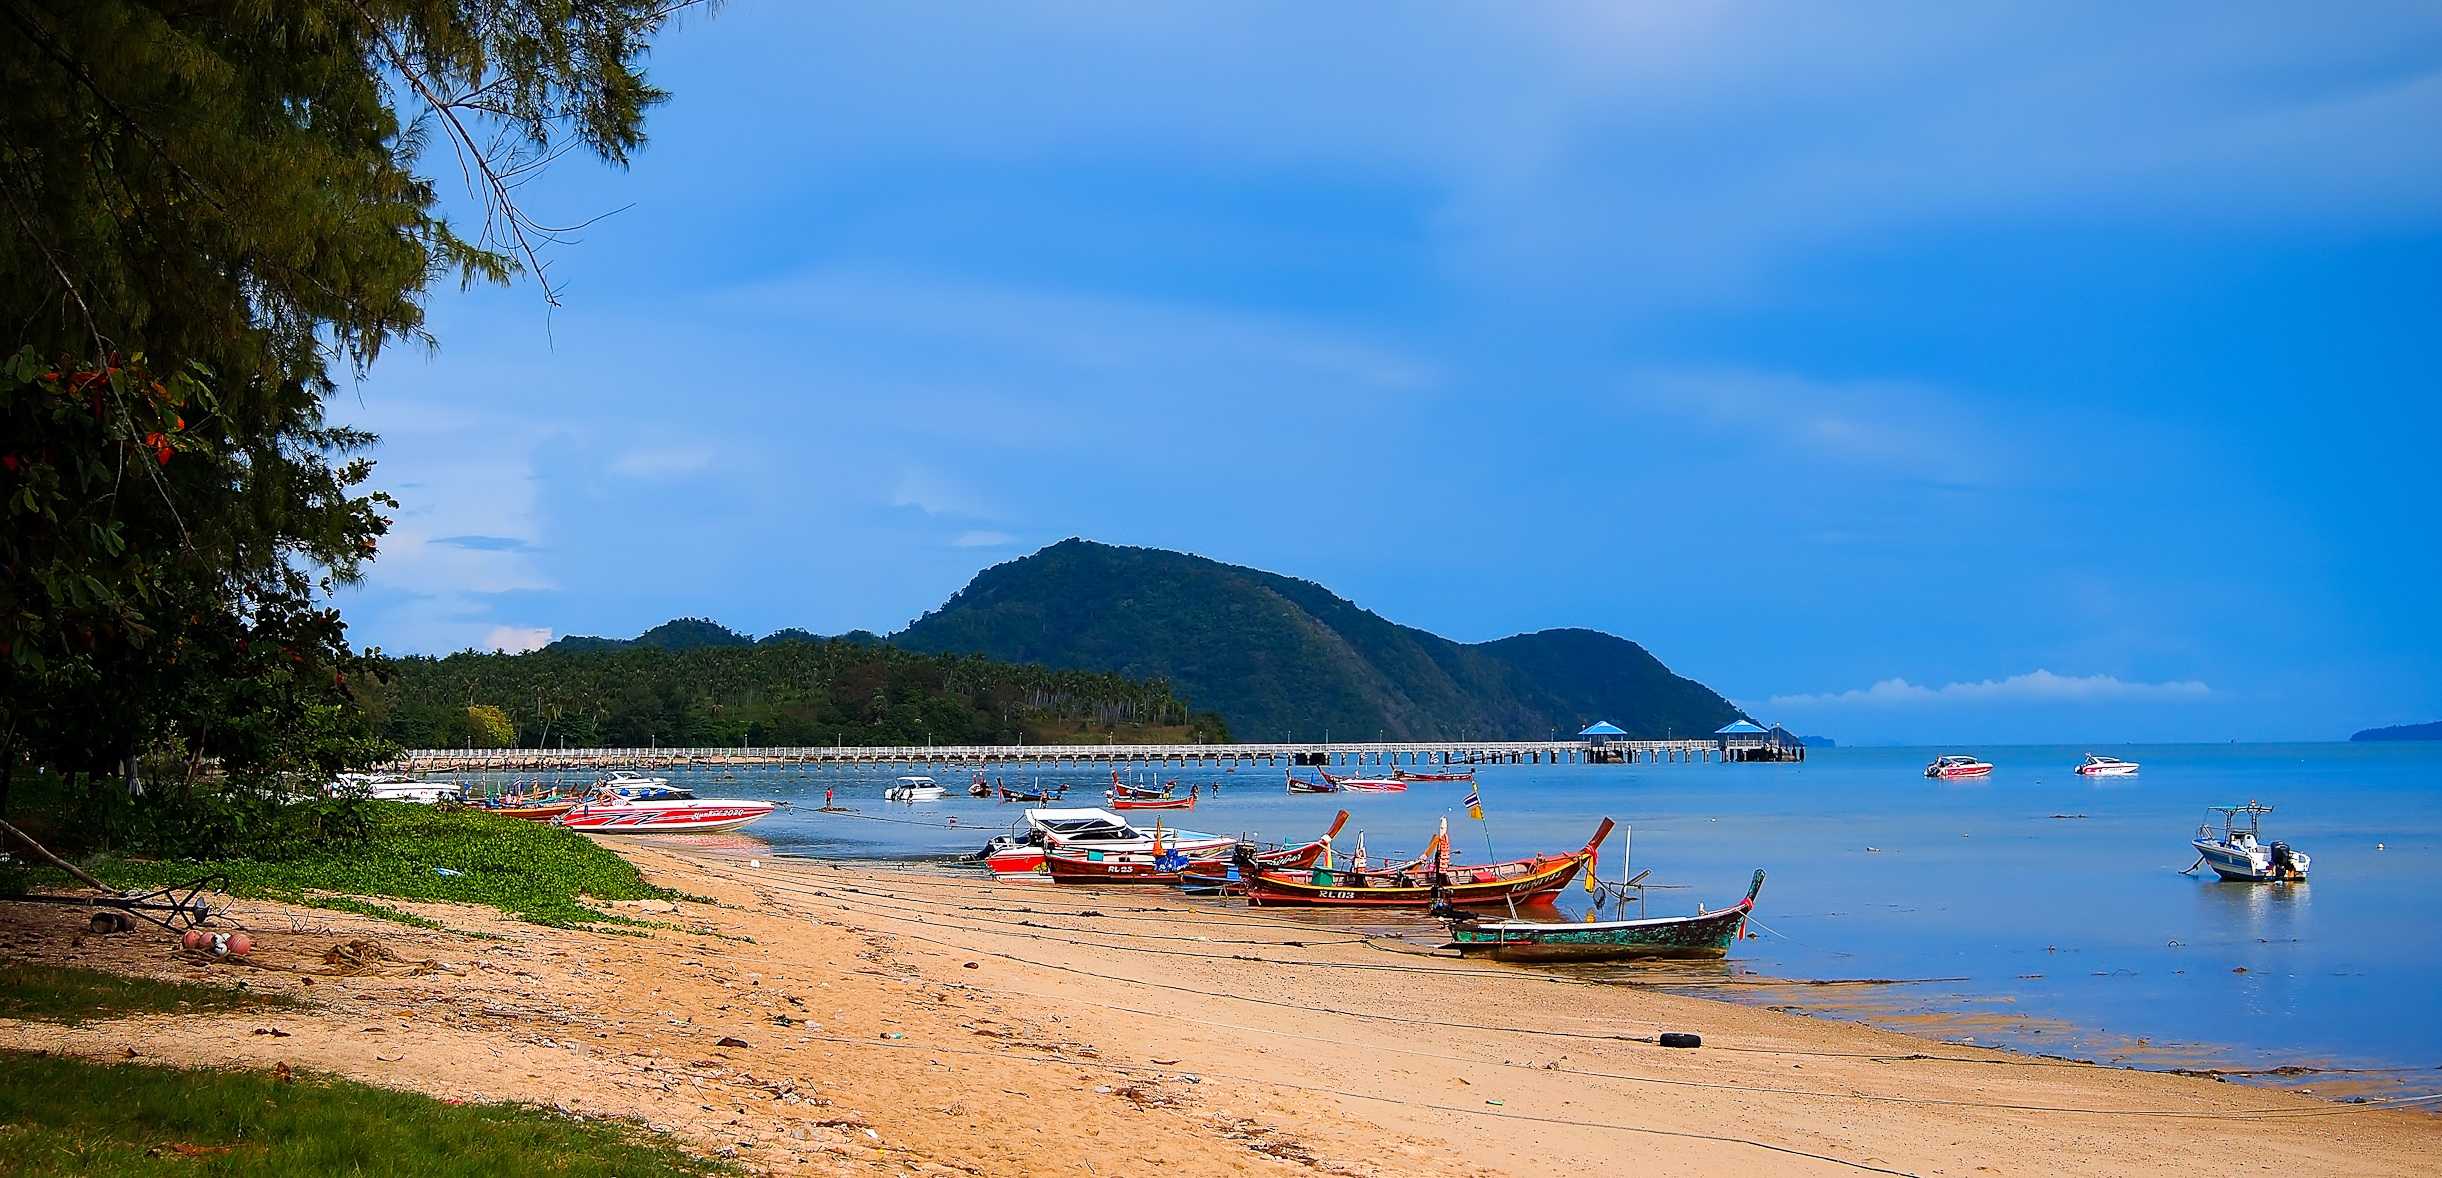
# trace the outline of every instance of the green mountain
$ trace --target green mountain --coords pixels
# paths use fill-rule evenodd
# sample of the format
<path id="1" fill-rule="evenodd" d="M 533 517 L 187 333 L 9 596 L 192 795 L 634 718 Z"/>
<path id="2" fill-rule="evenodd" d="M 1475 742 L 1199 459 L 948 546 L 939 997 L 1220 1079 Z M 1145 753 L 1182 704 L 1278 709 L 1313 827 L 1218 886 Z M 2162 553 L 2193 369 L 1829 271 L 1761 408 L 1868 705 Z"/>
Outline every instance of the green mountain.
<path id="1" fill-rule="evenodd" d="M 1198 706 L 1219 711 L 1240 740 L 1331 739 L 1542 739 L 1607 718 L 1635 736 L 1704 735 L 1741 715 L 1731 703 L 1699 683 L 1677 676 L 1636 643 L 1591 630 L 1563 628 L 1467 645 L 1389 621 L 1313 583 L 1165 550 L 1120 547 L 1072 539 L 982 572 L 950 600 L 889 640 L 900 647 L 1165 680 Z"/>
<path id="2" fill-rule="evenodd" d="M 2353 734 L 2350 739 L 2356 742 L 2442 741 L 2442 721 L 2415 724 L 2407 724 L 2361 730 Z"/>

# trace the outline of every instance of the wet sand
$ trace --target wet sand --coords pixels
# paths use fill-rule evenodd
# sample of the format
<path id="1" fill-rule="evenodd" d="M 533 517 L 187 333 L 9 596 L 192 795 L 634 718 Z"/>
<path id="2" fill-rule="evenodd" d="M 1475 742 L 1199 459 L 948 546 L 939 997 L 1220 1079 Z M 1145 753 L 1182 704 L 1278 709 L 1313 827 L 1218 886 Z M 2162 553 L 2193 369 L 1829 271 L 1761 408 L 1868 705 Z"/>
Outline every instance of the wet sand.
<path id="1" fill-rule="evenodd" d="M 240 906 L 261 940 L 258 969 L 184 963 L 159 934 L 83 937 L 59 910 L 0 904 L 0 955 L 170 976 L 232 977 L 305 999 L 304 1009 L 54 1026 L 0 1021 L 0 1045 L 191 1065 L 288 1063 L 453 1097 L 536 1101 L 586 1115 L 634 1118 L 763 1172 L 1008 1174 L 1450 1174 L 2105 1173 L 2182 1170 L 2209 1155 L 2218 1173 L 2427 1174 L 2442 1148 L 2442 1117 L 2199 1079 L 2040 1059 L 1633 985 L 1592 984 L 1543 971 L 1446 959 L 1348 927 L 1186 900 L 1167 891 L 983 884 L 976 877 L 714 856 L 643 843 L 616 843 L 657 882 L 702 900 L 617 907 L 649 923 L 638 936 L 542 929 L 462 907 L 401 904 L 451 926 L 445 933 L 260 902 Z M 309 979 L 332 944 L 366 936 L 438 970 Z M 1673 1051 L 1645 1041 L 1667 1029 L 1702 1033 L 1703 1048 Z"/>

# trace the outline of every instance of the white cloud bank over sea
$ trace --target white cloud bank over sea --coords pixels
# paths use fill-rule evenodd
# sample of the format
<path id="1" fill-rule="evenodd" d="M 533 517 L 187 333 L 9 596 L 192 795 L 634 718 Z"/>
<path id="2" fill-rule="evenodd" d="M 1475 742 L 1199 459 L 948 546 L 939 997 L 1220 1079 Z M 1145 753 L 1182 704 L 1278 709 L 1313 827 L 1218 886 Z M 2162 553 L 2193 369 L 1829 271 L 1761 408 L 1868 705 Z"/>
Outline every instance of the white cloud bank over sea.
<path id="1" fill-rule="evenodd" d="M 1775 695 L 1766 702 L 1773 708 L 1864 705 L 1907 707 L 1952 703 L 2158 701 L 2201 700 L 2213 694 L 2209 685 L 2196 679 L 2152 682 L 2126 680 L 2110 675 L 2061 675 L 2044 668 L 2003 678 L 1925 686 L 1897 677 L 1881 680 L 1868 687 L 1836 692 Z"/>

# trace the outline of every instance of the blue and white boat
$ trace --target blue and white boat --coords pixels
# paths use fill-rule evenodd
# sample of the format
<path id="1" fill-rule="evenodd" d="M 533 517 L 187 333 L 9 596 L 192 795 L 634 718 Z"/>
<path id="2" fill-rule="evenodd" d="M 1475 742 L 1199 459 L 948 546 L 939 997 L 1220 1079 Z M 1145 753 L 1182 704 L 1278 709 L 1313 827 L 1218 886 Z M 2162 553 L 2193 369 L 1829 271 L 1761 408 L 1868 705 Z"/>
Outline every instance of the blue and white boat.
<path id="1" fill-rule="evenodd" d="M 2210 807 L 2208 811 L 2222 815 L 2222 830 L 2217 834 L 2210 819 L 2199 827 L 2193 844 L 2203 864 L 2211 867 L 2222 880 L 2237 882 L 2303 882 L 2307 878 L 2310 857 L 2282 842 L 2263 842 L 2260 827 L 2261 816 L 2275 809 L 2252 800 L 2243 805 Z"/>

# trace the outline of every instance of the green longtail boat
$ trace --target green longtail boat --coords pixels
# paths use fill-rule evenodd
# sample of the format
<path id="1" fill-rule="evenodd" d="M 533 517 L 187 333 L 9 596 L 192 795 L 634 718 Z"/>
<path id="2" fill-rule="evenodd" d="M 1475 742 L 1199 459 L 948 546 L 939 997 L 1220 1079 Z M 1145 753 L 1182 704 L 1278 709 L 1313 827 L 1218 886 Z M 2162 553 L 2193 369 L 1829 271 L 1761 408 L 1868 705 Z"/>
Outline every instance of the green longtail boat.
<path id="1" fill-rule="evenodd" d="M 1732 907 L 1693 916 L 1581 922 L 1547 922 L 1512 919 L 1487 920 L 1465 915 L 1446 918 L 1452 941 L 1443 947 L 1458 950 L 1463 956 L 1532 961 L 1595 961 L 1649 958 L 1721 958 L 1742 933 L 1766 874 L 1755 870 L 1746 898 Z"/>

